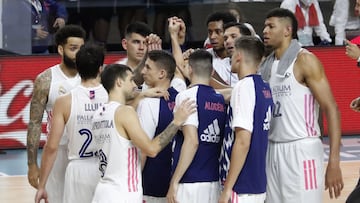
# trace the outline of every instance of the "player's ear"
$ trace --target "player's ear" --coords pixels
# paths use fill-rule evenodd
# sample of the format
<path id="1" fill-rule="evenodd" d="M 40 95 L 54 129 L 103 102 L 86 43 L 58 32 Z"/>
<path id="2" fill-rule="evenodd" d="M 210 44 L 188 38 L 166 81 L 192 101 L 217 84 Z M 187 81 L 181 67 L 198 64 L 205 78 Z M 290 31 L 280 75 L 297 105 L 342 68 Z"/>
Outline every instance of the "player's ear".
<path id="1" fill-rule="evenodd" d="M 59 55 L 63 56 L 64 50 L 63 46 L 62 45 L 58 45 L 57 48 L 57 52 L 58 50 Z"/>
<path id="2" fill-rule="evenodd" d="M 123 50 L 127 50 L 127 41 L 124 37 L 124 39 L 122 39 L 121 43 L 123 48 L 125 49 Z"/>
<path id="3" fill-rule="evenodd" d="M 166 77 L 166 71 L 163 69 L 162 68 L 159 72 L 159 79 L 162 79 Z"/>

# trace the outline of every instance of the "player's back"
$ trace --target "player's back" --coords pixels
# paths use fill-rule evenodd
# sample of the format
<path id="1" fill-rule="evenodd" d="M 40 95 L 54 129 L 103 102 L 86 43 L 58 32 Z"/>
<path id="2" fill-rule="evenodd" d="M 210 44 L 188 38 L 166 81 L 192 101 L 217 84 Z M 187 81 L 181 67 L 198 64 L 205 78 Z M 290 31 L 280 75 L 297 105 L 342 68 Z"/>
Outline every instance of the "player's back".
<path id="1" fill-rule="evenodd" d="M 189 97 L 195 101 L 197 105 L 197 113 L 192 114 L 183 125 L 192 125 L 197 127 L 199 146 L 191 164 L 180 182 L 184 183 L 188 182 L 208 182 L 217 181 L 219 178 L 219 159 L 225 124 L 225 119 L 226 115 L 224 97 L 220 94 L 216 93 L 212 87 L 205 85 L 194 85 L 193 87 L 179 93 L 177 99 L 176 104 L 180 104 L 178 101 Z M 182 143 L 184 139 L 182 133 L 175 136 L 175 142 L 173 152 L 174 153 L 173 158 L 174 159 L 173 166 L 173 171 L 175 169 L 180 157 Z"/>
<path id="2" fill-rule="evenodd" d="M 71 112 L 68 121 L 66 125 L 66 133 L 68 136 L 69 141 L 68 144 L 68 157 L 70 161 L 76 159 L 90 158 L 95 156 L 96 148 L 93 142 L 93 134 L 91 130 L 92 126 L 91 123 L 93 116 L 94 112 L 99 108 L 101 108 L 108 99 L 108 95 L 102 84 L 95 87 L 87 88 L 81 85 L 80 85 L 71 91 Z"/>
<path id="3" fill-rule="evenodd" d="M 131 140 L 129 140 L 120 135 L 117 131 L 114 118 L 116 109 L 122 104 L 115 102 L 111 102 L 106 104 L 94 114 L 93 121 L 93 128 L 94 138 L 98 147 L 98 152 L 100 160 L 99 167 L 102 177 L 97 185 L 94 197 L 93 202 L 142 202 L 142 188 L 140 158 L 138 149 L 132 144 Z"/>

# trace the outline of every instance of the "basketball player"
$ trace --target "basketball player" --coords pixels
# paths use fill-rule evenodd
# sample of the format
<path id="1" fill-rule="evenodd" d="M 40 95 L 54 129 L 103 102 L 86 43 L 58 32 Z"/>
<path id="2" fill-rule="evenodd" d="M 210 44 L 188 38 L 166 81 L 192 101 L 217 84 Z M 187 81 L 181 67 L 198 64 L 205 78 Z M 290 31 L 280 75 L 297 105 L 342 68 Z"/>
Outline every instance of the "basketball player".
<path id="1" fill-rule="evenodd" d="M 232 72 L 237 73 L 239 78 L 239 82 L 235 86 L 232 92 L 230 104 L 230 117 L 227 121 L 232 129 L 231 133 L 225 134 L 231 142 L 224 145 L 230 145 L 230 148 L 223 148 L 230 159 L 226 165 L 230 167 L 224 183 L 224 188 L 219 199 L 219 203 L 237 202 L 246 203 L 264 203 L 266 194 L 266 175 L 265 170 L 266 154 L 271 115 L 273 103 L 269 85 L 262 80 L 261 76 L 257 74 L 258 67 L 264 54 L 264 44 L 256 37 L 244 36 L 235 40 L 234 49 L 232 55 Z"/>
<path id="2" fill-rule="evenodd" d="M 340 160 L 339 156 L 341 132 L 339 112 L 321 63 L 316 56 L 301 47 L 295 38 L 297 30 L 297 22 L 293 13 L 286 9 L 277 8 L 268 12 L 263 32 L 264 44 L 274 50 L 265 60 L 262 66 L 261 74 L 264 80 L 269 81 L 275 106 L 270 128 L 266 170 L 268 184 L 266 202 L 271 203 L 285 202 L 289 203 L 296 202 L 322 202 L 324 178 L 323 173 L 323 146 L 320 139 L 321 135 L 318 120 L 320 107 L 324 113 L 328 122 L 328 133 L 330 140 L 330 154 L 325 176 L 325 189 L 328 189 L 331 198 L 339 196 L 343 187 L 343 180 L 339 164 Z"/>
<path id="3" fill-rule="evenodd" d="M 146 85 L 151 88 L 157 88 L 169 91 L 169 97 L 166 101 L 164 97 L 158 98 L 146 98 L 140 101 L 138 106 L 137 111 L 141 125 L 151 140 L 158 134 L 163 131 L 173 118 L 173 109 L 175 105 L 175 99 L 178 92 L 172 87 L 170 87 L 171 80 L 174 76 L 176 65 L 175 60 L 172 55 L 165 51 L 153 50 L 148 53 L 148 57 L 145 62 L 145 66 L 142 73 Z M 142 158 L 145 164 L 142 171 L 144 196 L 144 202 L 149 203 L 166 203 L 166 194 L 168 189 L 171 176 L 171 142 L 154 158 L 143 156 Z"/>
<path id="4" fill-rule="evenodd" d="M 55 159 L 60 140 L 62 135 L 64 131 L 69 138 L 68 147 L 68 155 L 69 163 L 66 169 L 64 191 L 64 202 L 91 202 L 96 185 L 100 177 L 98 170 L 98 159 L 95 155 L 96 148 L 92 142 L 91 121 L 94 111 L 105 103 L 108 98 L 107 93 L 100 83 L 99 74 L 104 61 L 104 51 L 102 47 L 94 45 L 88 44 L 80 48 L 76 56 L 76 66 L 81 79 L 81 84 L 77 87 L 72 89 L 70 93 L 60 97 L 56 101 L 54 107 L 52 124 L 48 141 L 45 146 L 41 165 L 40 182 L 36 198 L 36 202 L 40 202 L 40 200 L 47 197 L 46 192 L 44 188 Z"/>
<path id="5" fill-rule="evenodd" d="M 225 102 L 223 96 L 217 93 L 209 84 L 211 79 L 212 70 L 212 57 L 210 53 L 204 50 L 198 50 L 189 55 L 190 88 L 179 93 L 176 99 L 176 105 L 180 104 L 183 100 L 190 97 L 196 101 L 197 105 L 197 112 L 192 114 L 186 121 L 182 128 L 182 132 L 175 137 L 173 145 L 173 174 L 167 196 L 168 202 L 172 203 L 179 202 L 185 202 L 189 203 L 202 202 L 212 203 L 218 201 L 220 191 L 219 176 L 219 158 L 225 124 Z"/>
<path id="6" fill-rule="evenodd" d="M 100 202 L 115 203 L 123 202 L 140 203 L 143 201 L 143 197 L 140 156 L 138 149 L 146 155 L 154 158 L 162 149 L 166 147 L 182 124 L 190 114 L 195 111 L 195 107 L 194 102 L 186 100 L 180 105 L 175 107 L 176 111 L 173 119 L 167 127 L 159 134 L 154 139 L 150 140 L 146 133 L 141 127 L 140 122 L 134 109 L 126 105 L 127 100 L 132 99 L 135 95 L 136 85 L 133 80 L 133 75 L 130 68 L 124 65 L 117 64 L 107 65 L 101 76 L 101 80 L 103 85 L 109 94 L 109 102 L 107 103 L 94 114 L 93 123 L 93 128 L 94 140 L 98 147 L 98 152 L 100 159 L 99 169 L 101 173 L 101 178 L 96 188 L 93 200 L 94 203 Z"/>
<path id="7" fill-rule="evenodd" d="M 81 27 L 73 25 L 68 25 L 58 30 L 55 36 L 55 40 L 58 52 L 62 58 L 61 63 L 47 69 L 38 75 L 35 81 L 33 93 L 30 106 L 30 119 L 28 127 L 27 140 L 28 170 L 28 178 L 29 182 L 33 187 L 38 188 L 39 174 L 39 168 L 37 162 L 37 154 L 39 146 L 42 124 L 43 114 L 46 109 L 48 117 L 47 130 L 49 133 L 52 115 L 52 109 L 56 98 L 67 93 L 76 86 L 80 84 L 80 77 L 77 72 L 75 62 L 75 55 L 83 44 L 86 35 L 84 30 Z M 67 139 L 64 135 L 61 140 L 56 160 L 49 176 L 46 186 L 49 201 L 55 203 L 62 202 L 64 183 L 65 171 L 67 164 Z"/>

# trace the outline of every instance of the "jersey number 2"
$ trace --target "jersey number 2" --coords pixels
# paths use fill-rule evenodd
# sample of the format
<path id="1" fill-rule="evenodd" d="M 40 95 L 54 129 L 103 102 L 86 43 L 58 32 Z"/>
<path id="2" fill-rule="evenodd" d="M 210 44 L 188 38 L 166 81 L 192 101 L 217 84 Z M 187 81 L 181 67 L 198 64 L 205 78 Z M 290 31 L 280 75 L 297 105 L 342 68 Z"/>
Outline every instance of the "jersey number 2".
<path id="1" fill-rule="evenodd" d="M 79 156 L 82 158 L 83 157 L 91 157 L 93 156 L 93 152 L 86 152 L 86 151 L 92 140 L 92 134 L 90 130 L 86 129 L 82 129 L 80 130 L 79 131 L 79 132 L 81 136 L 86 135 L 87 137 L 79 152 Z"/>

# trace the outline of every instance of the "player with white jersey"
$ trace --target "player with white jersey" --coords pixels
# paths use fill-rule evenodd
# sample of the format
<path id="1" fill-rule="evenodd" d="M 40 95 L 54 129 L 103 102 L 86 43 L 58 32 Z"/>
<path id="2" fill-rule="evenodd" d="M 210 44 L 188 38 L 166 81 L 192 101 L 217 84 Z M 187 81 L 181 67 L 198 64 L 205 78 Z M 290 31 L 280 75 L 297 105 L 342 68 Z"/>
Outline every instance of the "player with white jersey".
<path id="1" fill-rule="evenodd" d="M 142 187 L 140 153 L 137 147 L 130 140 L 123 137 L 118 131 L 114 116 L 114 112 L 123 105 L 115 101 L 111 101 L 102 108 L 103 110 L 94 115 L 93 126 L 96 142 L 102 146 L 98 152 L 100 160 L 99 169 L 101 173 L 101 178 L 96 188 L 96 191 L 93 200 L 94 203 L 110 202 L 135 202 L 133 203 L 142 202 Z"/>
<path id="2" fill-rule="evenodd" d="M 52 120 L 52 112 L 55 101 L 56 98 L 70 92 L 70 90 L 80 84 L 80 78 L 77 72 L 75 62 L 75 56 L 77 52 L 84 43 L 85 36 L 86 36 L 85 32 L 81 27 L 73 25 L 68 25 L 58 30 L 58 31 L 55 35 L 55 39 L 58 51 L 62 59 L 61 63 L 47 69 L 38 75 L 35 81 L 32 99 L 31 98 L 30 113 L 30 119 L 28 127 L 27 142 L 28 166 L 28 178 L 29 182 L 33 187 L 38 188 L 39 174 L 39 168 L 37 164 L 37 155 L 40 139 L 42 122 L 44 111 L 46 111 L 48 116 L 47 129 L 47 133 L 49 133 Z M 64 184 L 65 170 L 68 162 L 67 155 L 67 140 L 65 134 L 60 142 L 59 148 L 54 166 L 50 173 L 46 187 L 48 191 L 48 198 L 50 202 L 62 202 Z"/>
<path id="3" fill-rule="evenodd" d="M 269 84 L 264 82 L 260 75 L 256 74 L 259 65 L 264 54 L 264 44 L 256 37 L 244 36 L 235 40 L 234 47 L 234 51 L 232 55 L 232 72 L 237 73 L 240 79 L 233 89 L 229 108 L 231 112 L 227 121 L 232 130 L 226 133 L 224 138 L 223 155 L 220 164 L 227 166 L 223 168 L 221 180 L 225 185 L 218 203 L 228 203 L 230 200 L 234 203 L 263 203 L 266 195 L 266 175 L 265 170 L 266 154 L 268 142 L 268 135 L 270 124 L 273 102 Z"/>
<path id="4" fill-rule="evenodd" d="M 195 111 L 194 103 L 187 100 L 177 107 L 177 111 L 169 125 L 161 133 L 151 140 L 141 127 L 140 122 L 134 109 L 124 104 L 135 97 L 136 84 L 134 83 L 133 76 L 130 68 L 124 65 L 114 64 L 106 66 L 101 76 L 101 80 L 103 85 L 109 94 L 109 102 L 107 103 L 94 114 L 92 126 L 95 144 L 98 146 L 98 152 L 100 159 L 99 169 L 101 173 L 101 178 L 96 188 L 92 202 L 106 202 L 110 203 L 114 202 L 140 203 L 143 201 L 141 167 L 139 150 L 146 155 L 154 158 L 161 150 L 167 146 L 181 125 L 189 115 Z"/>
<path id="5" fill-rule="evenodd" d="M 322 202 L 324 186 L 323 167 L 323 144 L 319 138 L 321 134 L 318 121 L 319 115 L 319 108 L 321 108 L 328 122 L 328 131 L 330 139 L 330 154 L 325 176 L 325 188 L 329 190 L 330 197 L 338 197 L 343 187 L 343 183 L 339 161 L 339 154 L 341 130 L 339 113 L 324 71 L 322 65 L 316 57 L 308 51 L 301 48 L 295 37 L 297 28 L 297 22 L 293 13 L 286 9 L 277 8 L 269 12 L 265 20 L 264 37 L 264 44 L 274 50 L 265 60 L 261 68 L 262 77 L 270 83 L 274 102 L 273 116 L 270 127 L 266 171 L 268 184 L 266 202 L 270 203 L 285 202 Z"/>
<path id="6" fill-rule="evenodd" d="M 175 137 L 173 145 L 173 174 L 167 196 L 168 202 L 172 203 L 177 202 L 186 202 L 190 203 L 201 202 L 206 202 L 210 203 L 218 201 L 220 191 L 219 176 L 219 158 L 225 124 L 225 102 L 223 96 L 219 94 L 209 85 L 212 71 L 212 58 L 211 54 L 204 50 L 198 50 L 189 55 L 189 63 L 190 79 L 191 83 L 190 88 L 179 93 L 176 99 L 176 106 L 187 98 L 191 98 L 196 101 L 197 107 L 197 112 L 191 115 L 186 121 L 182 127 L 182 132 Z"/>
<path id="7" fill-rule="evenodd" d="M 101 46 L 89 45 L 82 46 L 76 55 L 76 66 L 81 79 L 81 84 L 77 87 L 72 89 L 70 93 L 60 97 L 55 101 L 52 121 L 49 139 L 44 148 L 41 166 L 41 170 L 39 188 L 36 197 L 36 202 L 40 202 L 41 198 L 47 200 L 47 193 L 44 187 L 53 165 L 58 148 L 64 132 L 68 137 L 68 155 L 69 163 L 66 169 L 63 200 L 65 202 L 91 202 L 96 185 L 100 176 L 97 170 L 98 160 L 95 156 L 96 147 L 94 148 L 92 142 L 91 121 L 94 111 L 105 103 L 108 97 L 106 91 L 102 86 L 98 77 L 104 61 L 104 51 Z"/>
<path id="8" fill-rule="evenodd" d="M 210 41 L 212 48 L 206 49 L 213 57 L 213 63 L 214 73 L 212 77 L 225 85 L 230 86 L 234 86 L 238 80 L 237 75 L 231 72 L 230 58 L 229 58 L 224 45 L 224 35 L 223 37 L 224 31 L 223 26 L 230 22 L 236 22 L 236 18 L 232 14 L 228 12 L 214 12 L 208 16 L 206 23 L 208 33 L 208 37 Z"/>

